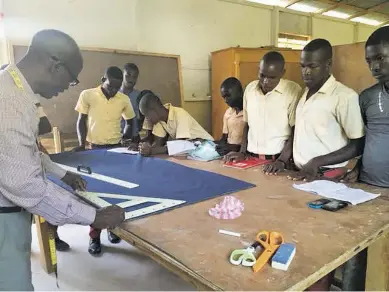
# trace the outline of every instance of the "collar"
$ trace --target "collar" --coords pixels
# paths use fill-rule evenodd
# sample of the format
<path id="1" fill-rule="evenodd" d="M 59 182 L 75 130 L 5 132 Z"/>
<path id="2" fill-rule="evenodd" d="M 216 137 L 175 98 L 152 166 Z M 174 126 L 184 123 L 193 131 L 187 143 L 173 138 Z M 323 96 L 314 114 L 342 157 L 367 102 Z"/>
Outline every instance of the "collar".
<path id="1" fill-rule="evenodd" d="M 319 93 L 330 94 L 335 90 L 336 86 L 336 80 L 334 76 L 332 74 L 329 78 L 318 91 Z"/>
<path id="2" fill-rule="evenodd" d="M 166 103 L 164 106 L 165 108 L 169 110 L 168 119 L 170 121 L 174 120 L 174 108 L 171 103 Z"/>
<path id="3" fill-rule="evenodd" d="M 124 94 L 120 92 L 120 90 L 115 94 L 116 95 L 108 99 L 105 95 L 102 90 L 102 86 L 100 84 L 97 88 L 96 86 L 96 89 L 102 97 L 103 97 L 108 100 L 110 100 L 116 97 L 120 94 Z"/>
<path id="4" fill-rule="evenodd" d="M 281 94 L 283 94 L 285 92 L 286 86 L 286 81 L 284 79 L 280 79 L 280 80 L 276 87 L 271 91 L 266 94 L 264 94 L 260 86 L 259 80 L 258 79 L 257 88 L 260 90 L 261 94 L 265 95 L 273 93 L 273 92 L 277 92 Z"/>
<path id="5" fill-rule="evenodd" d="M 243 110 L 242 110 L 237 113 L 236 114 L 236 110 L 234 108 L 230 107 L 229 108 L 230 113 L 231 113 L 237 117 L 239 117 L 243 116 Z"/>

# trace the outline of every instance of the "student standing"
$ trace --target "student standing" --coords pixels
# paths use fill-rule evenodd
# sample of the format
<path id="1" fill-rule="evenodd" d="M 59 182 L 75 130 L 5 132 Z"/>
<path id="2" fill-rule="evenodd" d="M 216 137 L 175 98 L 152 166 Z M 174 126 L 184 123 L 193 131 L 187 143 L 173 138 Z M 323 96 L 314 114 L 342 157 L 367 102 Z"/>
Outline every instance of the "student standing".
<path id="1" fill-rule="evenodd" d="M 365 57 L 370 70 L 378 83 L 360 93 L 359 101 L 363 119 L 365 126 L 366 136 L 363 156 L 358 162 L 356 166 L 347 176 L 345 180 L 350 182 L 354 182 L 358 179 L 363 182 L 381 187 L 389 187 L 389 156 L 387 151 L 387 147 L 389 140 L 389 26 L 384 26 L 375 31 L 368 39 L 365 46 Z"/>
<path id="2" fill-rule="evenodd" d="M 139 69 L 136 64 L 132 63 L 125 63 L 123 70 L 123 81 L 122 86 L 120 90 L 121 92 L 129 97 L 132 106 L 136 116 L 132 120 L 132 135 L 131 139 L 133 143 L 139 143 L 140 139 L 139 133 L 141 129 L 140 119 L 139 112 L 139 105 L 137 101 L 140 91 L 135 88 L 139 75 Z M 121 121 L 121 128 L 123 133 L 125 126 L 125 121 L 123 118 Z"/>
<path id="3" fill-rule="evenodd" d="M 362 153 L 364 138 L 364 127 L 356 92 L 337 81 L 331 73 L 332 61 L 332 45 L 325 39 L 316 39 L 307 44 L 301 53 L 301 64 L 303 80 L 307 87 L 296 109 L 296 124 L 294 136 L 293 153 L 294 162 L 300 170 L 297 174 L 291 175 L 290 179 L 297 180 L 306 179 L 310 180 L 320 176 L 329 170 L 344 169 L 349 159 L 356 157 Z M 344 173 L 340 170 L 339 177 Z"/>
<path id="4" fill-rule="evenodd" d="M 48 180 L 46 176 L 37 142 L 38 134 L 38 114 L 34 95 L 39 94 L 45 98 L 51 98 L 66 90 L 71 86 L 78 83 L 77 77 L 82 69 L 83 62 L 80 50 L 74 40 L 65 33 L 54 30 L 44 30 L 35 34 L 26 54 L 17 65 L 10 65 L 0 73 L 0 169 L 4 170 L 0 174 L 0 290 L 17 290 L 28 291 L 33 290 L 31 271 L 31 214 L 38 214 L 54 225 L 72 224 L 91 225 L 97 228 L 106 228 L 110 226 L 116 226 L 124 220 L 124 210 L 116 206 L 112 206 L 98 210 L 75 199 L 72 194 Z"/>
<path id="5" fill-rule="evenodd" d="M 167 150 L 166 143 L 167 139 L 185 139 L 189 140 L 200 139 L 214 141 L 213 137 L 205 131 L 195 119 L 187 112 L 181 108 L 172 106 L 170 103 L 163 105 L 160 99 L 154 93 L 150 92 L 144 95 L 140 101 L 139 107 L 140 111 L 145 117 L 145 121 L 143 127 L 145 130 L 152 131 L 153 139 L 153 143 L 145 142 L 139 143 L 139 150 L 141 154 L 146 156 L 160 154 L 166 154 Z"/>
<path id="6" fill-rule="evenodd" d="M 128 97 L 119 91 L 122 85 L 123 79 L 123 74 L 120 68 L 116 67 L 108 67 L 102 79 L 102 85 L 96 88 L 85 90 L 81 93 L 75 109 L 79 114 L 77 125 L 77 130 L 80 146 L 76 147 L 74 151 L 81 151 L 86 149 L 86 141 L 90 144 L 90 148 L 95 149 L 119 147 L 122 136 L 120 132 L 120 123 L 122 116 L 126 121 L 126 126 L 124 130 L 123 138 L 131 138 L 131 120 L 136 116 Z M 90 232 L 90 241 L 88 251 L 91 255 L 96 255 L 101 253 L 101 242 L 100 238 L 101 230 L 91 227 Z M 108 238 L 111 243 L 119 243 L 121 239 L 111 232 L 108 232 Z"/>
<path id="7" fill-rule="evenodd" d="M 233 152 L 227 155 L 225 159 L 229 161 L 239 161 L 245 159 L 247 155 L 258 157 L 265 160 L 276 161 L 284 168 L 289 160 L 280 155 L 291 135 L 294 124 L 295 116 L 295 108 L 301 92 L 301 87 L 296 83 L 282 78 L 285 72 L 285 61 L 282 55 L 278 52 L 273 51 L 264 55 L 259 64 L 258 80 L 252 82 L 246 87 L 244 95 L 243 113 L 244 121 L 246 122 L 243 134 L 242 145 L 239 152 Z"/>
<path id="8" fill-rule="evenodd" d="M 217 142 L 217 150 L 220 155 L 224 155 L 230 152 L 235 151 L 239 151 L 242 143 L 243 133 L 245 125 L 243 118 L 243 89 L 241 84 L 239 80 L 233 77 L 230 77 L 223 81 L 220 89 L 221 95 L 229 107 L 226 111 L 223 120 L 223 134 L 221 139 Z"/>

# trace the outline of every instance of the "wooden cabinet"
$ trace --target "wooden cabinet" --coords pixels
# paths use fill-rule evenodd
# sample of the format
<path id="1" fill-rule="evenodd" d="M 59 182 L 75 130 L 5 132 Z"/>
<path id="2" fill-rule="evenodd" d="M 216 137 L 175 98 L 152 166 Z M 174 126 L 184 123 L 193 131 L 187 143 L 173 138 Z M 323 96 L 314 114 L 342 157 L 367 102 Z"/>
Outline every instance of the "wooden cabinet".
<path id="1" fill-rule="evenodd" d="M 244 48 L 236 47 L 212 52 L 212 134 L 216 140 L 222 136 L 223 115 L 228 107 L 225 103 L 220 94 L 220 85 L 227 77 L 235 77 L 239 79 L 244 87 L 251 81 L 258 79 L 258 64 L 263 55 L 270 51 L 276 50 L 282 53 L 286 61 L 286 71 L 284 78 L 294 81 L 304 87 L 301 76 L 300 61 L 300 57 L 301 51 L 285 49 L 259 48 Z"/>

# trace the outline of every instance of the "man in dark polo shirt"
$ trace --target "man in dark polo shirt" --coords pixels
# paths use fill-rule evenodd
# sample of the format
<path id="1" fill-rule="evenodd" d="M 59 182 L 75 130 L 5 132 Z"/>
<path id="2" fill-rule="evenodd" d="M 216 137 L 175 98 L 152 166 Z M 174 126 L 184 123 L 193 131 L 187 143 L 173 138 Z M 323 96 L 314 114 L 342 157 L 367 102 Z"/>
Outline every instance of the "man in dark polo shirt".
<path id="1" fill-rule="evenodd" d="M 360 95 L 359 101 L 366 131 L 364 152 L 362 157 L 358 162 L 355 168 L 346 176 L 345 181 L 352 182 L 359 180 L 365 183 L 382 187 L 389 187 L 389 152 L 388 148 L 389 142 L 389 27 L 385 26 L 376 30 L 369 38 L 366 43 L 365 50 L 365 57 L 372 74 L 377 81 L 377 84 L 363 91 Z"/>

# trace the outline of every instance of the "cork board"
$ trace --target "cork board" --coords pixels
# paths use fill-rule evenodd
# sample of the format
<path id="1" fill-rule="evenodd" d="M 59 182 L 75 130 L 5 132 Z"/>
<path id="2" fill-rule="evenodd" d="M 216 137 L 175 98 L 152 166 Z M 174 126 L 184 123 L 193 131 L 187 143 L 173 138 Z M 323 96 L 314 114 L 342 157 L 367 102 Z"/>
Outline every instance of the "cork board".
<path id="1" fill-rule="evenodd" d="M 86 48 L 81 50 L 84 60 L 84 67 L 79 76 L 80 84 L 59 95 L 59 96 L 49 100 L 42 98 L 40 101 L 52 125 L 57 127 L 64 133 L 76 133 L 76 122 L 78 114 L 74 109 L 81 91 L 98 86 L 105 69 L 110 66 L 117 66 L 122 68 L 125 63 L 131 62 L 137 64 L 140 70 L 139 78 L 136 87 L 138 90 L 149 89 L 155 92 L 165 103 L 169 102 L 176 106 L 181 106 L 181 95 L 182 97 L 180 62 L 180 57 L 176 55 L 167 55 L 137 52 L 102 49 L 90 49 Z M 23 57 L 27 49 L 27 46 L 21 45 L 13 45 L 14 60 L 17 62 Z"/>
<path id="2" fill-rule="evenodd" d="M 359 93 L 365 89 L 375 84 L 376 82 L 372 76 L 367 64 L 365 60 L 365 43 L 359 43 L 353 44 L 334 46 L 333 49 L 334 56 L 333 59 L 333 73 L 336 79 L 340 82 L 353 89 Z"/>

